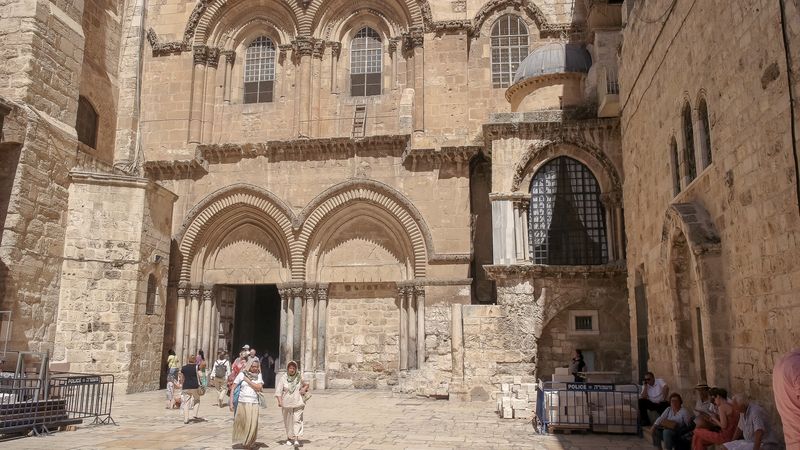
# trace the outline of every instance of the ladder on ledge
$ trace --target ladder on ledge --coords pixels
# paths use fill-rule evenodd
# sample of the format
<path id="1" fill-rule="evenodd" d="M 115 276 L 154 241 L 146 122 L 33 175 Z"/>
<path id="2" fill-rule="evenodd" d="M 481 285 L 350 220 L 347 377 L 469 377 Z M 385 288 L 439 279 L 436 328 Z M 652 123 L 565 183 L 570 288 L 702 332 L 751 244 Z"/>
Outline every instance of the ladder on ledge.
<path id="1" fill-rule="evenodd" d="M 366 120 L 366 105 L 355 105 L 352 133 L 352 138 L 362 138 L 365 136 Z"/>

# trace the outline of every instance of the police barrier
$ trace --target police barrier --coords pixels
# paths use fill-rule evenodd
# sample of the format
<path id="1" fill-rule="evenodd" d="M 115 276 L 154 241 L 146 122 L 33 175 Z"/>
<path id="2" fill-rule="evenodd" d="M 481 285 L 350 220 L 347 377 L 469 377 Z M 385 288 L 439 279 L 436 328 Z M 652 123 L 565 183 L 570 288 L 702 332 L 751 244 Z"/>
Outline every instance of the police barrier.
<path id="1" fill-rule="evenodd" d="M 65 400 L 66 410 L 70 418 L 93 419 L 94 424 L 116 424 L 111 414 L 114 390 L 114 375 L 77 374 L 67 373 L 52 373 L 49 382 L 49 398 Z"/>
<path id="2" fill-rule="evenodd" d="M 62 399 L 47 399 L 47 389 L 42 379 L 10 376 L 2 376 L 0 380 L 0 435 L 5 436 L 31 432 L 35 435 L 47 434 L 51 429 L 59 426 L 80 423 L 81 419 L 70 418 L 66 410 L 66 401 Z"/>
<path id="3" fill-rule="evenodd" d="M 545 430 L 562 429 L 581 429 L 596 432 L 636 434 L 640 433 L 638 419 L 638 386 L 630 384 L 570 383 L 542 382 L 537 404 L 537 415 Z"/>

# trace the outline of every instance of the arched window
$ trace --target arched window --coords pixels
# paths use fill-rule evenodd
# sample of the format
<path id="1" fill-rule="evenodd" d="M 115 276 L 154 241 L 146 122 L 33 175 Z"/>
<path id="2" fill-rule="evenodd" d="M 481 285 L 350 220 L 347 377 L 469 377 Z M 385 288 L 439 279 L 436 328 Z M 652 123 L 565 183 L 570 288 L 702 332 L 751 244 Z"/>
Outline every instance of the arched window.
<path id="1" fill-rule="evenodd" d="M 531 257 L 535 264 L 562 265 L 594 265 L 607 263 L 608 256 L 604 209 L 600 200 L 600 190 L 597 180 L 588 168 L 577 160 L 563 156 L 546 163 L 535 175 L 531 184 L 530 225 L 529 236 Z"/>
<path id="2" fill-rule="evenodd" d="M 148 315 L 151 315 L 155 313 L 155 309 L 157 293 L 157 284 L 155 276 L 151 273 L 148 278 L 146 298 L 146 309 L 145 313 Z"/>
<path id="3" fill-rule="evenodd" d="M 88 99 L 83 96 L 79 96 L 76 124 L 76 130 L 79 141 L 92 148 L 96 148 L 96 142 L 97 138 L 99 117 L 96 111 Z"/>
<path id="4" fill-rule="evenodd" d="M 680 172 L 680 160 L 678 154 L 678 149 L 676 140 L 674 136 L 672 136 L 670 144 L 670 165 L 672 176 L 673 191 L 673 195 L 677 195 L 681 191 Z"/>
<path id="5" fill-rule="evenodd" d="M 382 52 L 381 37 L 376 31 L 368 27 L 364 27 L 355 36 L 351 43 L 351 96 L 369 96 L 381 94 L 382 74 Z"/>
<path id="6" fill-rule="evenodd" d="M 244 103 L 255 103 L 272 102 L 273 98 L 275 71 L 275 57 L 276 53 L 273 41 L 269 37 L 261 36 L 251 42 L 246 50 L 244 72 Z"/>
<path id="7" fill-rule="evenodd" d="M 710 128 L 707 103 L 703 97 L 698 104 L 698 112 L 700 125 L 701 141 L 702 145 L 703 165 L 704 168 L 712 163 L 712 156 L 711 143 Z"/>
<path id="8" fill-rule="evenodd" d="M 684 104 L 682 115 L 682 121 L 684 140 L 683 164 L 684 166 L 683 175 L 685 179 L 685 185 L 687 185 L 697 177 L 695 157 L 694 136 L 691 111 L 691 108 L 688 102 Z"/>
<path id="9" fill-rule="evenodd" d="M 528 30 L 521 18 L 515 15 L 509 14 L 499 18 L 494 24 L 491 31 L 491 56 L 492 78 L 493 88 L 504 88 L 511 85 L 515 74 L 520 63 L 529 53 L 528 40 Z"/>

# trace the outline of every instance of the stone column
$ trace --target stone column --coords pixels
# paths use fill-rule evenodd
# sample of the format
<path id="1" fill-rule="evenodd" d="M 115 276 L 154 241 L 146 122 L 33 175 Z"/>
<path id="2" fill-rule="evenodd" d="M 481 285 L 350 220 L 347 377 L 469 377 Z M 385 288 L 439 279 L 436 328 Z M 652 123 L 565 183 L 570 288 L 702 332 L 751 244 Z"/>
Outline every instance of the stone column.
<path id="1" fill-rule="evenodd" d="M 186 307 L 186 302 L 189 292 L 188 286 L 182 283 L 178 286 L 177 295 L 177 303 L 175 329 L 175 346 L 174 350 L 181 364 L 184 360 L 184 347 L 185 343 L 184 338 L 185 311 Z"/>
<path id="2" fill-rule="evenodd" d="M 211 352 L 211 357 L 215 360 L 219 351 L 218 347 L 219 327 L 219 310 L 218 306 L 219 300 L 218 296 L 214 296 L 216 297 L 212 301 L 212 309 L 211 330 L 210 334 L 211 342 L 210 346 Z"/>
<path id="3" fill-rule="evenodd" d="M 216 75 L 220 53 L 218 48 L 208 48 L 207 53 L 203 99 L 201 122 L 201 138 L 203 142 L 211 142 L 212 138 L 214 108 L 216 81 Z"/>
<path id="4" fill-rule="evenodd" d="M 621 194 L 615 191 L 600 194 L 600 200 L 604 207 L 605 211 L 608 261 L 615 261 L 621 259 L 623 253 L 622 250 L 623 240 L 621 236 L 620 224 L 617 219 L 621 216 Z"/>
<path id="5" fill-rule="evenodd" d="M 298 364 L 302 364 L 302 360 L 298 361 L 301 357 L 301 337 L 303 321 L 302 320 L 302 302 L 303 290 L 302 283 L 297 283 L 290 289 L 291 293 L 290 307 L 292 312 L 292 327 L 287 331 L 290 331 L 292 336 L 291 341 L 291 358 L 287 362 L 290 360 L 295 360 Z"/>
<path id="6" fill-rule="evenodd" d="M 235 59 L 235 53 L 232 49 L 227 51 L 223 51 L 222 53 L 225 57 L 225 63 L 223 99 L 224 103 L 230 103 L 231 99 L 232 83 L 232 75 L 233 67 Z"/>
<path id="7" fill-rule="evenodd" d="M 407 310 L 408 300 L 408 287 L 404 286 L 398 286 L 398 294 L 400 310 L 399 350 L 399 368 L 402 372 L 408 370 L 408 314 Z"/>
<path id="8" fill-rule="evenodd" d="M 331 93 L 339 93 L 338 82 L 339 77 L 338 74 L 338 65 L 340 56 L 341 48 L 341 43 L 337 42 L 328 42 L 331 49 Z"/>
<path id="9" fill-rule="evenodd" d="M 194 64 L 192 78 L 192 87 L 190 101 L 188 143 L 200 143 L 202 136 L 202 117 L 204 100 L 206 63 L 208 48 L 204 45 L 198 45 L 193 47 L 193 60 Z"/>
<path id="10" fill-rule="evenodd" d="M 188 357 L 197 353 L 198 348 L 199 300 L 201 293 L 201 289 L 198 287 L 192 287 L 190 290 L 190 310 L 189 333 L 189 345 L 185 356 Z"/>
<path id="11" fill-rule="evenodd" d="M 279 371 L 285 370 L 286 365 L 291 359 L 291 354 L 292 344 L 291 339 L 293 326 L 290 307 L 291 301 L 290 297 L 291 293 L 289 288 L 279 288 L 279 292 L 281 299 L 280 322 L 279 351 L 278 359 Z"/>
<path id="12" fill-rule="evenodd" d="M 415 90 L 414 107 L 414 132 L 425 132 L 424 111 L 424 49 L 423 45 L 424 41 L 424 34 L 422 30 L 415 30 L 410 33 L 410 38 L 413 50 L 414 77 L 413 84 Z"/>
<path id="13" fill-rule="evenodd" d="M 416 353 L 417 361 L 416 366 L 418 369 L 422 368 L 425 358 L 425 286 L 415 286 L 416 308 L 416 312 L 417 324 L 416 329 L 417 335 L 416 342 L 417 348 Z"/>
<path id="14" fill-rule="evenodd" d="M 317 293 L 318 297 L 318 312 L 317 335 L 317 371 L 324 374 L 326 353 L 326 330 L 327 314 L 328 284 L 322 284 L 321 283 Z"/>
<path id="15" fill-rule="evenodd" d="M 527 262 L 530 258 L 529 237 L 530 232 L 528 223 L 529 211 L 529 206 L 530 202 L 529 199 L 519 201 L 520 203 L 521 216 L 522 230 L 523 259 L 523 260 Z"/>
<path id="16" fill-rule="evenodd" d="M 325 44 L 323 40 L 316 40 L 313 45 L 312 58 L 310 66 L 310 88 L 309 111 L 309 123 L 308 130 L 309 136 L 320 136 L 321 127 L 320 122 L 320 105 L 321 89 L 322 63 L 324 55 Z"/>
<path id="17" fill-rule="evenodd" d="M 213 287 L 205 287 L 203 294 L 203 319 L 202 323 L 203 327 L 203 340 L 201 344 L 206 354 L 206 359 L 214 358 L 212 353 L 210 353 L 212 340 L 211 335 L 212 305 L 213 299 Z"/>
<path id="18" fill-rule="evenodd" d="M 416 292 L 416 288 L 409 287 L 408 302 L 407 306 L 408 316 L 408 369 L 417 369 L 417 323 L 416 300 L 414 296 Z"/>
<path id="19" fill-rule="evenodd" d="M 296 81 L 298 97 L 298 102 L 297 107 L 299 112 L 298 123 L 298 134 L 305 136 L 310 136 L 310 126 L 309 117 L 311 101 L 310 95 L 311 83 L 311 58 L 313 50 L 313 44 L 310 38 L 299 38 L 296 40 L 297 50 L 297 54 L 300 62 L 298 71 L 299 75 Z"/>
<path id="20" fill-rule="evenodd" d="M 463 335 L 462 308 L 462 304 L 451 304 L 451 348 L 452 368 L 450 386 L 450 399 L 466 400 L 468 396 L 465 390 L 464 381 L 464 358 Z"/>
<path id="21" fill-rule="evenodd" d="M 516 200 L 513 204 L 514 237 L 515 245 L 515 255 L 517 262 L 523 261 L 524 259 L 523 241 L 522 234 L 522 223 L 520 205 Z"/>
<path id="22" fill-rule="evenodd" d="M 314 372 L 312 361 L 313 351 L 313 340 L 315 328 L 314 321 L 315 298 L 316 288 L 306 287 L 303 312 L 304 319 L 303 354 L 303 371 L 305 380 L 312 380 Z"/>

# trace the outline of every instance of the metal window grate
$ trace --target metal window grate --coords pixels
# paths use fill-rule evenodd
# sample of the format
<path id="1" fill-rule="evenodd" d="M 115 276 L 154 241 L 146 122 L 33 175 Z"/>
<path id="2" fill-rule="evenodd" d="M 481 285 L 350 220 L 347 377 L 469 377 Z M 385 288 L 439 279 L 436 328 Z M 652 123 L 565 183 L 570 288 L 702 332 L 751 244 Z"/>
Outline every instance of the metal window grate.
<path id="1" fill-rule="evenodd" d="M 351 96 L 364 96 L 379 95 L 381 92 L 382 54 L 382 47 L 380 35 L 376 31 L 371 28 L 365 27 L 358 32 L 351 43 Z"/>
<path id="2" fill-rule="evenodd" d="M 244 79 L 244 103 L 254 103 L 271 102 L 273 98 L 273 88 L 275 76 L 275 60 L 276 52 L 274 43 L 269 37 L 261 36 L 252 41 L 247 48 L 245 56 Z"/>
<path id="3" fill-rule="evenodd" d="M 575 331 L 589 331 L 593 330 L 593 316 L 574 316 L 575 324 Z"/>
<path id="4" fill-rule="evenodd" d="M 509 14 L 499 18 L 492 27 L 491 36 L 491 63 L 493 88 L 504 88 L 510 86 L 520 63 L 529 54 L 528 39 L 528 29 L 520 17 Z"/>
<path id="5" fill-rule="evenodd" d="M 698 109 L 699 120 L 702 127 L 703 139 L 702 141 L 704 146 L 703 151 L 704 158 L 703 162 L 706 167 L 712 163 L 712 154 L 711 143 L 710 126 L 708 114 L 708 108 L 705 99 L 701 99 Z"/>
<path id="6" fill-rule="evenodd" d="M 534 263 L 554 265 L 595 265 L 607 263 L 607 243 L 605 223 L 605 212 L 599 197 L 600 193 L 598 184 L 594 176 L 588 168 L 578 161 L 563 155 L 547 163 L 536 173 L 531 184 L 531 195 L 529 240 L 531 257 Z"/>

